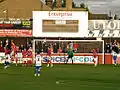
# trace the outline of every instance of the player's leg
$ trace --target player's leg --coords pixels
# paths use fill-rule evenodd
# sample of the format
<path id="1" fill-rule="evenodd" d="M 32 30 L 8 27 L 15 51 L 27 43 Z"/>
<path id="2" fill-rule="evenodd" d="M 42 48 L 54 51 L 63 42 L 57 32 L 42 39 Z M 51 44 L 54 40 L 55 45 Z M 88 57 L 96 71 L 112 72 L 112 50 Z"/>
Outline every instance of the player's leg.
<path id="1" fill-rule="evenodd" d="M 14 56 L 12 54 L 11 59 L 12 63 L 14 63 Z"/>
<path id="2" fill-rule="evenodd" d="M 70 56 L 71 61 L 72 59 L 72 65 L 73 63 L 73 56 Z"/>
<path id="3" fill-rule="evenodd" d="M 38 76 L 40 76 L 41 72 L 41 67 L 39 65 L 37 71 L 38 69 Z"/>
<path id="4" fill-rule="evenodd" d="M 34 73 L 35 77 L 37 74 L 37 66 L 35 66 Z"/>
<path id="5" fill-rule="evenodd" d="M 49 67 L 49 59 L 47 62 L 47 67 Z"/>
<path id="6" fill-rule="evenodd" d="M 31 68 L 33 63 L 32 61 L 32 58 L 30 58 L 30 63 L 29 61 Z"/>
<path id="7" fill-rule="evenodd" d="M 51 56 L 50 58 L 50 63 L 51 67 L 53 67 L 52 58 Z"/>
<path id="8" fill-rule="evenodd" d="M 25 58 L 23 58 L 23 66 L 26 66 L 27 62 L 27 59 Z"/>
<path id="9" fill-rule="evenodd" d="M 8 68 L 7 67 L 7 61 L 5 61 L 4 64 L 4 69 Z"/>
<path id="10" fill-rule="evenodd" d="M 69 54 L 66 60 L 66 64 L 67 64 L 69 59 L 70 59 L 70 55 Z"/>
<path id="11" fill-rule="evenodd" d="M 29 58 L 27 58 L 26 63 L 27 68 L 29 64 Z"/>
<path id="12" fill-rule="evenodd" d="M 96 61 L 94 57 L 93 56 L 93 60 L 92 60 L 94 64 L 94 67 L 96 62 Z"/>
<path id="13" fill-rule="evenodd" d="M 51 59 L 50 62 L 51 67 L 53 67 L 53 64 Z"/>
<path id="14" fill-rule="evenodd" d="M 5 61 L 5 64 L 4 69 L 7 69 L 9 66 L 9 62 Z"/>
<path id="15" fill-rule="evenodd" d="M 96 67 L 98 64 L 98 59 L 96 58 L 94 58 L 94 66 Z"/>
<path id="16" fill-rule="evenodd" d="M 117 65 L 116 58 L 117 60 L 117 56 L 113 56 L 114 63 L 115 67 Z"/>
<path id="17" fill-rule="evenodd" d="M 93 57 L 93 62 L 95 67 L 95 63 L 96 63 Z"/>
<path id="18" fill-rule="evenodd" d="M 47 66 L 48 68 L 50 65 L 50 57 L 48 57 Z"/>
<path id="19" fill-rule="evenodd" d="M 16 55 L 15 56 L 16 67 L 18 64 L 18 59 Z"/>
<path id="20" fill-rule="evenodd" d="M 22 60 L 22 66 L 24 66 L 25 59 L 23 57 Z"/>

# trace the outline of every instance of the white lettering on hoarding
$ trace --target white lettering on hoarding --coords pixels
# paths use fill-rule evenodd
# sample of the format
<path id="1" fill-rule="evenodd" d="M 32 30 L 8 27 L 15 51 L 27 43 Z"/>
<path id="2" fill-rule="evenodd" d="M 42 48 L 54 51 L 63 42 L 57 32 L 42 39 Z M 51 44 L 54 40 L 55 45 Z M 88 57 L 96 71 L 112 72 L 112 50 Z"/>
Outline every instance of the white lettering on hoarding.
<path id="1" fill-rule="evenodd" d="M 120 20 L 117 24 L 118 28 L 117 26 L 118 31 L 120 28 Z"/>
<path id="2" fill-rule="evenodd" d="M 14 21 L 16 20 L 11 20 L 9 21 L 0 21 L 0 24 L 21 24 L 21 21 L 19 20 Z"/>
<path id="3" fill-rule="evenodd" d="M 96 30 L 101 29 L 105 29 L 103 30 L 108 29 L 109 30 L 114 29 L 112 30 L 116 29 L 118 29 L 116 30 L 120 29 L 120 21 L 114 22 L 115 21 L 111 21 L 107 23 L 104 21 L 103 22 L 93 21 L 93 29 L 98 29 Z"/>
<path id="4" fill-rule="evenodd" d="M 72 13 L 68 12 L 51 12 L 51 11 L 47 14 L 50 16 L 58 16 L 63 17 L 68 16 L 72 16 Z"/>
<path id="5" fill-rule="evenodd" d="M 110 29 L 116 29 L 116 25 L 117 26 L 115 22 L 109 22 L 108 25 L 108 29 L 112 30 Z M 113 23 L 113 27 L 112 25 Z"/>

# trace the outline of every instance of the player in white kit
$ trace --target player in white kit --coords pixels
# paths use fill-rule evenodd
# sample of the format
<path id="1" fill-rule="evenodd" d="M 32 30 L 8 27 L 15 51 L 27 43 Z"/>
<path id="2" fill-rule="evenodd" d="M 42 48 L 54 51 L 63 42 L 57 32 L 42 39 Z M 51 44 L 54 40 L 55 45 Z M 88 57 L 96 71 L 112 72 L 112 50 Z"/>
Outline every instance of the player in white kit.
<path id="1" fill-rule="evenodd" d="M 40 76 L 40 72 L 42 64 L 42 59 L 40 53 L 37 53 L 36 57 L 35 58 L 35 69 L 34 74 L 36 77 L 38 73 L 38 76 Z"/>
<path id="2" fill-rule="evenodd" d="M 11 59 L 9 54 L 8 53 L 5 57 L 5 62 L 4 66 L 5 64 L 4 69 L 5 69 L 9 67 L 10 61 Z"/>

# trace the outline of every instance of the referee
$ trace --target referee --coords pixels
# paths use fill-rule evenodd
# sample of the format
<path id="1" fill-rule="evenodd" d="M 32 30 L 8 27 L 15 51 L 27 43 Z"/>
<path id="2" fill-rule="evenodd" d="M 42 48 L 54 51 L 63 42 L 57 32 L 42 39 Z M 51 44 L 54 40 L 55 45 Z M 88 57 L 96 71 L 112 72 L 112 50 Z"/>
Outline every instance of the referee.
<path id="1" fill-rule="evenodd" d="M 68 50 L 67 54 L 68 56 L 66 62 L 67 65 L 69 59 L 71 59 L 72 60 L 72 64 L 73 64 L 73 58 L 74 54 L 72 49 Z"/>

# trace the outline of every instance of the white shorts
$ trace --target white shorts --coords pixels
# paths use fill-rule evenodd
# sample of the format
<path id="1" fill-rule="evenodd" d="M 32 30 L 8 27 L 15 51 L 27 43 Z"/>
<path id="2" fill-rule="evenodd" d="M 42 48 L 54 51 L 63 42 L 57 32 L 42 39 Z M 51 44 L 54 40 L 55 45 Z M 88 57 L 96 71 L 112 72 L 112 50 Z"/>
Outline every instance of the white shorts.
<path id="1" fill-rule="evenodd" d="M 14 55 L 14 51 L 12 51 L 11 54 L 12 57 Z"/>
<path id="2" fill-rule="evenodd" d="M 94 60 L 97 65 L 98 63 L 98 58 L 97 57 L 95 58 L 93 57 Z"/>
<path id="3" fill-rule="evenodd" d="M 27 59 L 26 58 L 22 58 L 22 61 L 25 62 L 26 61 L 27 63 Z"/>
<path id="4" fill-rule="evenodd" d="M 32 58 L 26 58 L 27 61 L 32 61 Z"/>

